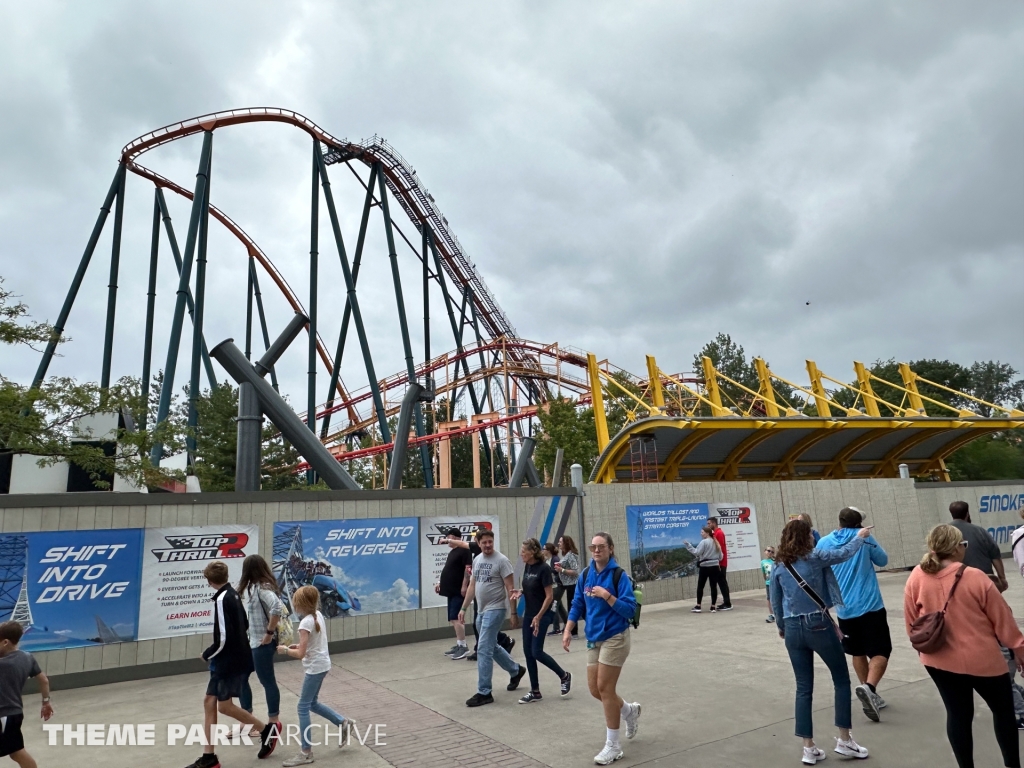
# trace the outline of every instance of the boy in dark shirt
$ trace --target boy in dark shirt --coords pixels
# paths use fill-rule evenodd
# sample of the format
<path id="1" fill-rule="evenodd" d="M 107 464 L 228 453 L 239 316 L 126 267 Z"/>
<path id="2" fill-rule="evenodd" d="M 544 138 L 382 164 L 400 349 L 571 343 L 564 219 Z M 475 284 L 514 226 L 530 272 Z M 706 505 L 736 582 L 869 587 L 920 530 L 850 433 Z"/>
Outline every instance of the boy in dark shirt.
<path id="1" fill-rule="evenodd" d="M 24 741 L 21 729 L 24 717 L 21 693 L 25 683 L 31 677 L 38 678 L 42 699 L 41 716 L 44 721 L 49 720 L 53 713 L 50 701 L 49 681 L 32 655 L 17 648 L 24 631 L 21 624 L 14 621 L 0 623 L 0 756 L 8 756 L 23 768 L 37 768 L 37 764 L 24 747 Z"/>
<path id="2" fill-rule="evenodd" d="M 243 685 L 254 669 L 254 665 L 248 637 L 248 622 L 243 605 L 237 593 L 230 584 L 227 564 L 215 561 L 206 566 L 203 572 L 210 586 L 214 589 L 213 642 L 202 654 L 202 658 L 209 663 L 210 678 L 204 701 L 205 727 L 209 744 L 204 747 L 204 754 L 187 768 L 221 768 L 213 744 L 213 730 L 218 721 L 218 713 L 224 714 L 244 724 L 250 725 L 254 731 L 259 733 L 261 749 L 274 734 L 273 726 L 263 723 L 234 703 L 232 699 L 240 696 Z"/>
<path id="3" fill-rule="evenodd" d="M 444 654 L 455 660 L 464 659 L 469 653 L 465 637 L 465 624 L 458 621 L 458 616 L 466 590 L 465 575 L 472 565 L 472 553 L 464 548 L 451 546 L 451 542 L 462 542 L 461 531 L 455 526 L 446 531 L 450 547 L 445 565 L 442 570 L 439 583 L 435 585 L 435 592 L 447 599 L 447 613 L 449 622 L 454 628 L 456 635 L 456 645 Z"/>

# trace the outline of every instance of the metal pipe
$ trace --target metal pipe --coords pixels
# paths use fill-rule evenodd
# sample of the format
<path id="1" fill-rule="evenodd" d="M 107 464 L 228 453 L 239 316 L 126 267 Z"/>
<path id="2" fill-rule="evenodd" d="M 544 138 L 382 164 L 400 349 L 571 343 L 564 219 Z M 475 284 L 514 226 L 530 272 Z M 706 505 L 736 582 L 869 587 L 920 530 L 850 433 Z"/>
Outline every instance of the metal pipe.
<path id="1" fill-rule="evenodd" d="M 184 256 L 180 274 L 172 323 L 157 418 L 157 426 L 167 419 L 170 408 L 186 302 L 185 298 L 188 291 L 200 220 L 205 200 L 205 191 L 208 178 L 213 135 L 211 131 L 204 131 L 203 143 L 192 206 Z M 159 466 L 163 445 L 157 442 L 151 450 L 151 463 L 155 466 Z"/>
<path id="2" fill-rule="evenodd" d="M 254 386 L 247 382 L 239 382 L 235 482 L 235 492 L 260 491 L 261 481 L 262 414 L 260 404 Z"/>
<path id="3" fill-rule="evenodd" d="M 120 177 L 115 205 L 115 215 L 111 249 L 111 253 L 103 353 L 101 372 L 101 390 L 109 389 L 116 306 L 123 216 L 125 189 L 126 166 L 122 163 L 119 167 Z"/>
<path id="4" fill-rule="evenodd" d="M 527 473 L 527 467 L 530 462 L 536 442 L 533 438 L 525 438 L 518 459 L 514 465 L 509 483 L 509 488 L 520 488 Z"/>
<path id="5" fill-rule="evenodd" d="M 332 490 L 362 490 L 358 484 L 298 417 L 283 398 L 260 376 L 231 339 L 226 339 L 211 350 L 211 354 L 238 384 L 245 382 L 253 386 L 259 400 L 261 409 Z"/>
<path id="6" fill-rule="evenodd" d="M 193 318 L 193 330 L 188 411 L 188 425 L 190 429 L 190 435 L 187 439 L 187 446 L 191 442 L 191 451 L 195 450 L 194 432 L 198 424 L 197 402 L 200 396 L 200 363 L 203 340 L 203 326 L 205 307 L 205 283 L 209 221 L 210 181 L 211 160 L 208 166 L 207 184 L 204 193 L 204 202 L 201 213 L 198 241 L 198 256 L 196 264 L 195 310 Z"/>
<path id="7" fill-rule="evenodd" d="M 542 487 L 543 483 L 541 479 L 537 468 L 531 457 L 526 460 L 526 474 L 527 484 L 531 487 Z M 529 440 L 533 438 L 525 438 Z"/>
<path id="8" fill-rule="evenodd" d="M 285 328 L 260 359 L 254 364 L 254 368 L 258 375 L 265 377 L 267 373 L 272 371 L 276 363 L 294 339 L 298 336 L 309 321 L 308 317 L 300 312 L 296 312 Z"/>
<path id="9" fill-rule="evenodd" d="M 562 468 L 564 457 L 564 448 L 557 448 L 554 464 L 551 483 L 551 487 L 562 487 Z"/>
<path id="10" fill-rule="evenodd" d="M 158 187 L 157 192 L 158 201 L 160 205 L 164 224 L 175 263 L 176 273 L 180 279 L 182 264 L 181 257 L 173 227 L 172 221 L 167 208 L 162 189 Z M 210 358 L 204 334 L 202 344 L 202 360 L 211 390 L 216 390 L 217 386 L 216 378 Z M 190 322 L 194 322 L 194 304 L 191 289 L 186 292 L 186 305 L 189 316 Z"/>
<path id="11" fill-rule="evenodd" d="M 420 401 L 426 391 L 423 386 L 415 382 L 410 382 L 402 402 L 392 453 L 391 463 L 387 486 L 389 490 L 400 489 L 409 439 L 409 433 L 415 407 Z"/>
<path id="12" fill-rule="evenodd" d="M 251 274 L 253 281 L 254 291 L 264 344 L 265 350 L 269 351 L 271 344 L 260 290 L 254 260 L 250 259 Z M 270 373 L 272 386 L 275 391 L 279 391 L 278 381 L 276 373 L 276 369 L 271 366 Z"/>
<path id="13" fill-rule="evenodd" d="M 112 204 L 120 184 L 122 167 L 120 164 L 101 207 L 86 247 L 53 328 L 53 333 L 44 351 L 31 385 L 31 389 L 37 389 L 45 378 L 48 368 L 64 330 L 72 307 L 85 275 Z"/>
<path id="14" fill-rule="evenodd" d="M 346 297 L 338 344 L 334 360 L 326 407 L 327 412 L 321 426 L 321 439 L 327 438 L 332 414 L 328 411 L 333 405 L 340 376 L 341 364 L 349 327 L 351 315 L 351 304 Z M 377 171 L 375 164 L 371 168 L 369 182 L 366 186 L 366 193 L 352 266 L 353 285 L 357 284 L 370 211 L 373 203 L 373 186 Z"/>
<path id="15" fill-rule="evenodd" d="M 160 232 L 161 212 L 159 202 L 159 188 L 157 188 L 154 197 L 154 208 L 151 238 L 151 250 L 148 281 L 147 306 L 141 385 L 142 407 L 140 417 L 140 430 L 145 431 L 148 417 L 149 398 L 154 322 Z"/>
<path id="16" fill-rule="evenodd" d="M 382 440 L 385 444 L 392 442 L 390 432 L 377 378 L 375 372 L 356 292 L 355 286 L 344 245 L 339 221 L 323 157 L 318 152 L 316 159 L 324 195 L 331 221 L 332 228 L 341 264 L 354 320 L 377 416 Z"/>

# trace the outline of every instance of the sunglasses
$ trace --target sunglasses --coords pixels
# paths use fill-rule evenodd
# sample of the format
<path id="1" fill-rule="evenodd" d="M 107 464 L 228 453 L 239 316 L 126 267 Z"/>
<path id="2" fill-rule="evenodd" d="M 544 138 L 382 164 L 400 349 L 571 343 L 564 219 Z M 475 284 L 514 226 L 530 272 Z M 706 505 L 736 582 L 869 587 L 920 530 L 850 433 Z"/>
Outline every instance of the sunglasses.
<path id="1" fill-rule="evenodd" d="M 609 548 L 605 545 L 591 545 L 587 548 L 592 552 L 597 552 L 605 550 Z"/>
<path id="2" fill-rule="evenodd" d="M 968 547 L 969 543 L 968 541 L 964 540 L 962 540 L 958 545 L 966 549 Z"/>

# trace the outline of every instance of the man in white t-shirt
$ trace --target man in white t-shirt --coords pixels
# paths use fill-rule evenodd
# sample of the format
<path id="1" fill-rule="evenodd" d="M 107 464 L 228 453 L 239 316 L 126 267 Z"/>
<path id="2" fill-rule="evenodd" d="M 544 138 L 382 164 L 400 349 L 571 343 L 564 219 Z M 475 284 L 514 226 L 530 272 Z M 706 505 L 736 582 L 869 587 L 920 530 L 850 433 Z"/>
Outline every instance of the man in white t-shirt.
<path id="1" fill-rule="evenodd" d="M 459 622 L 464 623 L 466 609 L 476 598 L 479 618 L 479 630 L 477 656 L 478 672 L 478 692 L 465 703 L 472 708 L 493 702 L 491 682 L 494 662 L 511 675 L 507 690 L 514 692 L 527 669 L 514 661 L 508 653 L 497 644 L 498 633 L 506 618 L 509 599 L 514 585 L 512 564 L 505 556 L 495 550 L 493 531 L 485 530 L 479 533 L 477 539 L 482 552 L 474 558 L 469 586 L 458 616 Z"/>

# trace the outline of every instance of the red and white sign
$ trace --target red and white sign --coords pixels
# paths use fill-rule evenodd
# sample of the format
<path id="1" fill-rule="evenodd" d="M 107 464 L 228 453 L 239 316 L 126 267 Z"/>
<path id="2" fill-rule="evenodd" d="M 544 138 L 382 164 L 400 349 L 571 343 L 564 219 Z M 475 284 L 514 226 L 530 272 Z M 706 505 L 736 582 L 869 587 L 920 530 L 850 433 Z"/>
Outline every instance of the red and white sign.
<path id="1" fill-rule="evenodd" d="M 736 503 L 709 503 L 708 515 L 717 517 L 719 526 L 724 533 L 728 555 L 728 572 L 760 569 L 761 549 L 759 541 L 754 505 L 748 502 Z"/>

